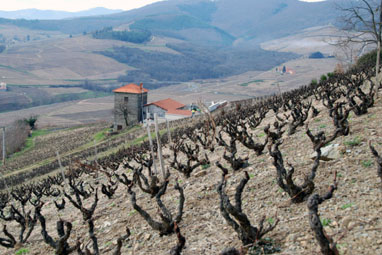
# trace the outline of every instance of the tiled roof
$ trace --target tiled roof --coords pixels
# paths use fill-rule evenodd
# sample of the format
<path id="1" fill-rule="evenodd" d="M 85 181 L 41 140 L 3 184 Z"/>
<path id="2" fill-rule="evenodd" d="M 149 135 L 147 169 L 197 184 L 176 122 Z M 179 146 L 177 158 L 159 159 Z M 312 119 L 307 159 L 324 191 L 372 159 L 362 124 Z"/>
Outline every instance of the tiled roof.
<path id="1" fill-rule="evenodd" d="M 166 99 L 155 102 L 146 105 L 155 105 L 167 111 L 172 110 L 176 110 L 185 106 L 185 105 L 178 102 L 170 98 Z"/>
<path id="2" fill-rule="evenodd" d="M 141 87 L 135 84 L 131 83 L 117 89 L 113 90 L 113 92 L 120 93 L 126 93 L 141 94 L 143 90 L 143 92 L 148 92 L 149 90 Z M 142 84 L 141 85 L 142 87 Z"/>
<path id="3" fill-rule="evenodd" d="M 193 113 L 189 110 L 185 110 L 171 109 L 172 110 L 168 110 L 167 113 L 167 114 L 182 115 L 187 116 L 191 116 L 192 114 Z"/>

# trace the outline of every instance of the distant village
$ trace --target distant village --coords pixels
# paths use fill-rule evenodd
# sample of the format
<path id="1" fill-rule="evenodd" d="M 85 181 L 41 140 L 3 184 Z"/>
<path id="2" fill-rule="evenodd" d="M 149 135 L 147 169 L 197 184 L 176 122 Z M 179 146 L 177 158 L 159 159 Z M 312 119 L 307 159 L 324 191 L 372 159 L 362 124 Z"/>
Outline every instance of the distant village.
<path id="1" fill-rule="evenodd" d="M 0 82 L 0 92 L 4 92 L 7 91 L 7 84 L 4 82 Z"/>
<path id="2" fill-rule="evenodd" d="M 282 66 L 284 67 L 276 67 L 276 72 L 283 74 L 287 74 L 294 75 L 296 74 L 295 70 L 292 69 L 286 66 Z"/>

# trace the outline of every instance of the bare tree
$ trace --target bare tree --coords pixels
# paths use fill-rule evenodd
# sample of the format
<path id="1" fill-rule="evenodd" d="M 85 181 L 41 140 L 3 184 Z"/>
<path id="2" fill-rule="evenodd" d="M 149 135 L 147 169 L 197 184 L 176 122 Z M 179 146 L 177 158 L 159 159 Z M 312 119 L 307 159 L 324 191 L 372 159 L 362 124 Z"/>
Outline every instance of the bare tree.
<path id="1" fill-rule="evenodd" d="M 359 56 L 363 55 L 364 52 L 367 47 L 367 44 L 363 43 L 359 45 L 360 44 L 351 43 L 345 39 L 334 44 L 337 48 L 335 54 L 336 59 L 340 60 L 341 65 L 346 67 L 347 68 L 351 67 L 357 60 Z M 336 70 L 338 71 L 342 68 L 339 66 L 337 66 Z"/>
<path id="2" fill-rule="evenodd" d="M 119 106 L 114 109 L 114 112 L 118 115 L 122 115 L 124 119 L 126 127 L 127 125 L 128 127 L 128 121 L 130 113 L 130 109 L 128 108 L 127 104 L 120 104 Z"/>
<path id="3" fill-rule="evenodd" d="M 32 115 L 27 118 L 23 118 L 25 119 L 23 120 L 26 124 L 30 126 L 31 130 L 35 130 L 36 126 L 36 122 L 37 122 L 39 116 L 37 115 Z"/>
<path id="4" fill-rule="evenodd" d="M 28 125 L 22 120 L 18 120 L 18 121 L 13 122 L 10 126 L 6 127 L 5 135 L 6 155 L 9 155 L 19 150 L 23 147 L 30 132 L 30 129 Z M 3 142 L 1 138 L 2 136 L 3 129 L 0 129 L 0 155 L 2 155 L 3 146 Z"/>
<path id="5" fill-rule="evenodd" d="M 343 19 L 344 25 L 343 29 L 346 33 L 344 38 L 340 42 L 340 44 L 345 45 L 349 43 L 359 43 L 363 45 L 377 45 L 376 73 L 377 84 L 376 89 L 377 91 L 380 84 L 379 72 L 382 36 L 382 0 L 360 0 L 358 1 L 346 1 L 347 3 L 340 7 L 344 14 Z"/>

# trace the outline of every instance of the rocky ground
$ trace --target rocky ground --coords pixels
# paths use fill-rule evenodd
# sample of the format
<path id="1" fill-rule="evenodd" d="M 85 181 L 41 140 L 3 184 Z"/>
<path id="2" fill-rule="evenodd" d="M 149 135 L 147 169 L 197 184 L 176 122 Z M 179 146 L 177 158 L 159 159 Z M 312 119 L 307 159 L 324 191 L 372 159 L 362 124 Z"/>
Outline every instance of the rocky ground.
<path id="1" fill-rule="evenodd" d="M 369 113 L 362 116 L 356 116 L 352 113 L 349 119 L 351 132 L 348 136 L 337 138 L 332 144 L 338 144 L 338 151 L 330 161 L 321 161 L 315 181 L 317 193 L 323 194 L 333 182 L 334 173 L 337 172 L 338 188 L 333 198 L 323 203 L 319 208 L 320 217 L 324 223 L 326 233 L 334 239 L 341 254 L 382 254 L 382 242 L 380 236 L 382 229 L 381 209 L 382 205 L 381 181 L 377 175 L 377 166 L 367 144 L 369 140 L 382 153 L 382 130 L 380 124 L 382 116 L 382 101 L 379 97 L 374 107 L 369 109 Z M 295 204 L 291 203 L 289 196 L 278 187 L 276 180 L 276 171 L 272 164 L 272 160 L 266 149 L 264 155 L 258 156 L 239 145 L 240 156 L 249 155 L 249 167 L 229 175 L 226 191 L 232 197 L 239 182 L 244 176 L 244 170 L 248 171 L 251 178 L 243 192 L 243 207 L 253 225 L 257 225 L 261 218 L 265 215 L 268 222 L 280 221 L 275 229 L 267 236 L 280 251 L 274 254 L 320 254 L 318 246 L 309 225 L 306 202 Z M 218 146 L 214 153 L 208 153 L 211 161 L 210 167 L 197 169 L 188 180 L 173 169 L 170 184 L 163 200 L 174 216 L 179 202 L 178 192 L 174 190 L 175 178 L 183 186 L 186 198 L 183 219 L 179 226 L 186 239 L 186 247 L 182 254 L 217 254 L 227 247 L 242 247 L 235 231 L 225 222 L 219 210 L 219 197 L 216 188 L 221 180 L 221 172 L 215 165 L 216 160 L 225 163 L 221 157 L 224 149 Z M 129 239 L 122 248 L 122 254 L 146 255 L 153 254 L 169 254 L 169 250 L 176 245 L 177 240 L 175 235 L 160 237 L 158 232 L 154 231 L 132 207 L 129 195 L 124 185 L 120 185 L 111 201 L 101 193 L 99 203 L 95 212 L 95 231 L 102 254 L 112 254 L 117 238 L 124 234 L 125 225 L 129 227 L 132 233 Z M 285 160 L 295 166 L 295 177 L 301 181 L 310 172 L 313 162 L 311 158 L 312 145 L 303 128 L 299 128 L 293 136 L 285 136 L 283 144 L 280 148 Z M 47 219 L 49 233 L 56 237 L 55 222 L 60 218 L 72 222 L 74 226 L 70 241 L 72 244 L 78 238 L 86 244 L 90 243 L 85 225 L 77 209 L 68 204 L 64 212 L 57 212 L 52 199 L 47 199 L 42 211 Z M 53 254 L 54 250 L 44 243 L 38 225 L 26 246 L 8 250 L 0 248 L 1 254 L 9 255 L 24 251 L 28 254 Z M 324 130 L 328 135 L 333 129 L 327 110 L 315 101 L 314 106 L 321 111 L 317 117 L 309 119 L 309 126 L 313 132 Z M 134 187 L 137 197 L 137 203 L 151 214 L 158 218 L 158 208 L 154 200 Z M 263 127 L 274 118 L 270 113 L 266 121 L 253 132 L 260 140 L 264 139 Z M 89 177 L 83 177 L 88 183 L 105 182 L 105 177 L 101 176 L 95 180 Z M 92 197 L 86 200 L 86 205 L 90 206 L 93 201 Z M 7 228 L 15 233 L 16 229 L 13 225 Z M 165 155 L 170 152 L 165 148 Z M 120 168 L 120 172 L 128 171 Z"/>

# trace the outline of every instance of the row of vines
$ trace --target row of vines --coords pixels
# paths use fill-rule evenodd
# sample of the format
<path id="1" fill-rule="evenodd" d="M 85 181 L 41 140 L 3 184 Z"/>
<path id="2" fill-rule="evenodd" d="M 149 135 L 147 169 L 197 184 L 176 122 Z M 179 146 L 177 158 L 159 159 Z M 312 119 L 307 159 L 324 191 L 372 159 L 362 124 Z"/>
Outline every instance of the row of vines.
<path id="1" fill-rule="evenodd" d="M 35 230 L 40 225 L 42 240 L 54 250 L 56 254 L 66 255 L 75 252 L 79 254 L 122 254 L 126 243 L 131 237 L 131 226 L 119 226 L 126 232 L 115 241 L 113 249 L 101 251 L 95 226 L 95 213 L 101 195 L 112 201 L 118 189 L 124 189 L 130 199 L 131 206 L 151 228 L 161 236 L 177 235 L 177 243 L 168 248 L 169 254 L 181 254 L 186 244 L 186 237 L 181 233 L 184 210 L 192 210 L 184 206 L 188 196 L 177 177 L 180 175 L 184 178 L 199 178 L 198 182 L 204 182 L 203 176 L 193 176 L 194 170 L 213 165 L 209 171 L 220 171 L 221 179 L 216 181 L 219 210 L 227 225 L 235 231 L 243 247 L 227 247 L 219 254 L 268 254 L 276 251 L 270 248 L 265 238 L 279 224 L 281 215 L 276 215 L 274 221 L 266 221 L 264 216 L 257 224 L 253 223 L 243 209 L 243 192 L 250 179 L 250 174 L 247 169 L 249 159 L 268 153 L 274 167 L 275 181 L 281 190 L 289 196 L 291 203 L 300 204 L 304 203 L 308 209 L 310 225 L 322 253 L 326 255 L 339 254 L 335 241 L 324 232 L 319 213 L 319 206 L 332 197 L 338 188 L 337 175 L 334 171 L 332 184 L 324 195 L 315 192 L 321 184 L 314 181 L 318 171 L 327 171 L 320 168 L 320 159 L 323 148 L 338 138 L 349 134 L 351 127 L 348 118 L 350 113 L 360 116 L 366 114 L 369 108 L 373 107 L 380 85 L 375 83 L 373 76 L 376 73 L 372 63 L 355 67 L 344 73 L 331 73 L 317 84 L 311 84 L 292 91 L 268 97 L 236 102 L 214 115 L 207 113 L 202 118 L 188 126 L 180 127 L 163 135 L 156 141 L 145 141 L 139 144 L 124 148 L 113 154 L 93 161 L 71 161 L 66 171 L 31 184 L 25 184 L 11 190 L 3 191 L 0 196 L 0 217 L 4 224 L 0 241 L 0 245 L 10 249 L 27 242 Z M 300 129 L 305 129 L 305 135 L 309 138 L 315 157 L 303 181 L 295 180 L 295 167 L 284 159 L 283 144 L 285 137 L 291 137 Z M 72 235 L 73 224 L 60 218 L 56 221 L 45 217 L 42 209 L 48 200 L 53 198 L 56 212 L 68 210 L 68 204 L 78 212 L 78 217 L 82 217 L 88 236 L 79 238 Z M 309 128 L 308 119 L 316 116 L 325 111 L 331 120 L 332 126 L 318 132 Z M 227 190 L 227 181 L 232 174 L 241 171 L 243 176 L 235 188 L 233 196 Z M 371 154 L 375 156 L 379 176 L 382 181 L 382 159 L 370 143 Z M 165 203 L 163 199 L 170 188 L 176 196 L 177 205 Z M 157 213 L 151 213 L 141 205 L 148 202 L 157 208 Z M 254 133 L 261 125 L 264 136 L 259 136 Z M 240 152 L 243 147 L 251 151 L 246 155 Z M 51 234 L 53 226 L 56 230 L 58 235 Z"/>

